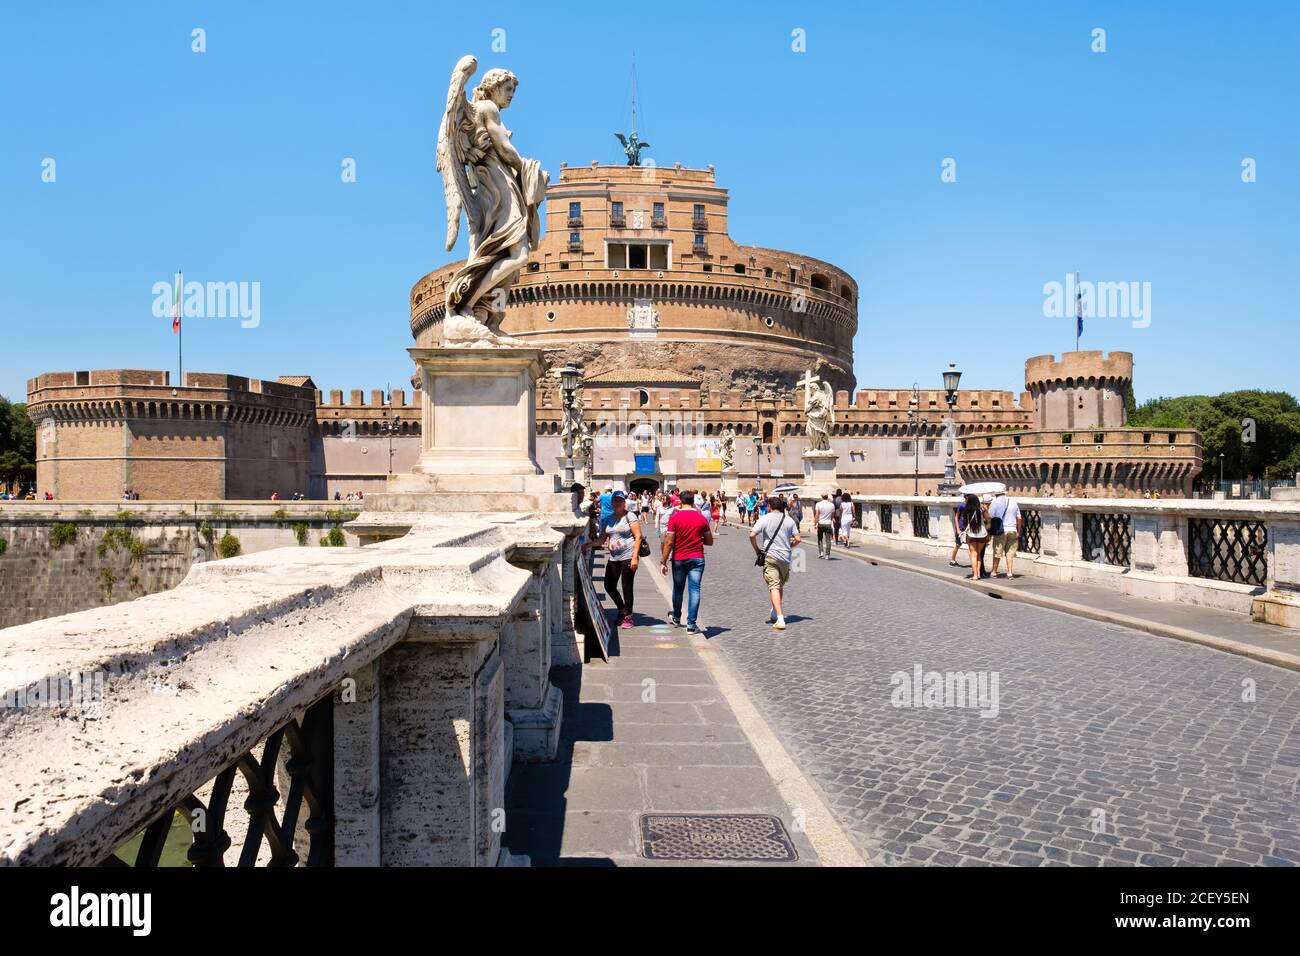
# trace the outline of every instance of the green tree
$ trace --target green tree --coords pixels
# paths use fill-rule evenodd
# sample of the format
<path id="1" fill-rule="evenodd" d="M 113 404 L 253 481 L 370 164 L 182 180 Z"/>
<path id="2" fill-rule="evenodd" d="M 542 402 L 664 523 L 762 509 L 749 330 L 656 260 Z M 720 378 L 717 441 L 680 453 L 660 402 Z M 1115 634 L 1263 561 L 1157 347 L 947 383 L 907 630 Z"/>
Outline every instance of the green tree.
<path id="1" fill-rule="evenodd" d="M 16 483 L 27 484 L 35 480 L 35 427 L 28 414 L 24 403 L 13 403 L 0 396 L 0 484 L 8 487 Z"/>
<path id="2" fill-rule="evenodd" d="M 1221 456 L 1223 456 L 1223 476 L 1236 479 L 1289 478 L 1300 468 L 1300 405 L 1291 393 L 1243 390 L 1212 396 L 1197 395 L 1156 398 L 1143 403 L 1130 418 L 1129 425 L 1141 428 L 1195 428 L 1201 432 L 1203 443 L 1203 478 L 1218 480 Z"/>

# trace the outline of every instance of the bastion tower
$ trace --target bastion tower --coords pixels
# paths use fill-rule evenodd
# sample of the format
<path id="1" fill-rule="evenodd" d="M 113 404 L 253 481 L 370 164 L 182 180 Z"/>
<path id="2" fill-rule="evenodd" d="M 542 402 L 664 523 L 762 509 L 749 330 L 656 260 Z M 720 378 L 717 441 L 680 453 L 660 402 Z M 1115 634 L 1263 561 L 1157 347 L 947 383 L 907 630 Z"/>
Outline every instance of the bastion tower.
<path id="1" fill-rule="evenodd" d="M 736 244 L 728 233 L 728 191 L 717 185 L 713 168 L 604 166 L 593 163 L 589 168 L 561 167 L 559 179 L 547 189 L 545 235 L 508 294 L 502 331 L 529 346 L 556 349 L 551 362 L 580 364 L 587 378 L 611 375 L 636 378 L 644 370 L 670 374 L 708 390 L 760 393 L 773 387 L 790 391 L 808 368 L 841 391 L 854 389 L 852 344 L 857 325 L 857 286 L 850 275 L 826 262 L 796 253 Z M 411 329 L 419 347 L 439 345 L 447 282 L 461 263 L 453 263 L 423 276 L 410 291 Z"/>
<path id="2" fill-rule="evenodd" d="M 1026 361 L 1025 381 L 1034 405 L 1034 428 L 1042 430 L 1081 430 L 1119 428 L 1126 424 L 1126 400 L 1133 385 L 1133 355 L 1128 352 L 1075 351 L 1063 353 L 1059 359 L 1052 355 L 1035 356 Z"/>

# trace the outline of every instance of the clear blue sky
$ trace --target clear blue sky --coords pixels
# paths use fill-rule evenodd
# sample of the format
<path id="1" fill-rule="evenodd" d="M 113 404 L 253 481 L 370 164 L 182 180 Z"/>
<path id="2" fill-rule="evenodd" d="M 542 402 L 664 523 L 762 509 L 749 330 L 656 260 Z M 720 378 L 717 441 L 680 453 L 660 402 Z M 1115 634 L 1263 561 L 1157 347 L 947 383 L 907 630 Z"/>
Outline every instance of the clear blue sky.
<path id="1" fill-rule="evenodd" d="M 21 400 L 27 376 L 46 370 L 111 367 L 176 368 L 170 322 L 152 317 L 152 285 L 183 266 L 188 279 L 261 282 L 261 326 L 246 330 L 234 319 L 186 322 L 186 367 L 264 377 L 310 373 L 322 389 L 403 386 L 409 374 L 408 290 L 420 275 L 459 256 L 442 250 L 446 214 L 434 162 L 434 128 L 452 64 L 465 52 L 519 73 L 522 85 L 507 118 L 518 145 L 556 175 L 560 162 L 621 161 L 613 130 L 627 128 L 630 55 L 637 52 L 644 135 L 658 164 L 713 165 L 732 196 L 731 229 L 736 240 L 821 256 L 854 274 L 862 290 L 855 365 L 860 386 L 936 386 L 948 360 L 965 369 L 964 387 L 1020 388 L 1025 357 L 1073 347 L 1073 318 L 1044 318 L 1042 285 L 1077 269 L 1086 279 L 1151 282 L 1151 326 L 1114 319 L 1089 321 L 1082 347 L 1133 351 L 1138 397 L 1253 387 L 1297 390 L 1300 189 L 1300 3 L 1154 2 L 894 3 L 608 6 L 529 3 L 120 2 L 5 4 L 0 14 L 0 393 Z M 358 183 L 339 181 L 343 158 L 356 158 Z M 192 28 L 206 29 L 207 53 L 191 53 Z M 1258 182 L 1241 182 L 1242 158 L 1256 159 Z M 957 183 L 939 181 L 944 158 L 957 160 Z M 1093 28 L 1105 28 L 1107 53 L 1091 52 Z M 40 181 L 44 158 L 56 159 L 57 182 Z M 791 52 L 793 29 L 806 30 L 807 53 Z M 492 53 L 492 29 L 505 29 L 506 52 Z"/>

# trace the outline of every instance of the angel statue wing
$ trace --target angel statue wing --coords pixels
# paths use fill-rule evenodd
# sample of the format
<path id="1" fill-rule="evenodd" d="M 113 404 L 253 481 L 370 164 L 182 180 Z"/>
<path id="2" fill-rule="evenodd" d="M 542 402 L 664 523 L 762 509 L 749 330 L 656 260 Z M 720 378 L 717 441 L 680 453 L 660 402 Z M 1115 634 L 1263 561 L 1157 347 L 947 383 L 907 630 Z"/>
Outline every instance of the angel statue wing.
<path id="1" fill-rule="evenodd" d="M 439 128 L 436 153 L 437 167 L 443 177 L 447 214 L 446 249 L 451 250 L 457 240 L 461 211 L 465 212 L 470 230 L 471 244 L 475 244 L 481 231 L 482 215 L 475 193 L 478 183 L 472 168 L 477 149 L 474 139 L 474 122 L 465 93 L 467 83 L 478 67 L 475 56 L 466 55 L 459 60 L 452 72 L 444 111 Z"/>
<path id="2" fill-rule="evenodd" d="M 618 132 L 613 133 L 625 149 L 627 148 L 628 144 L 627 140 L 623 134 Z"/>

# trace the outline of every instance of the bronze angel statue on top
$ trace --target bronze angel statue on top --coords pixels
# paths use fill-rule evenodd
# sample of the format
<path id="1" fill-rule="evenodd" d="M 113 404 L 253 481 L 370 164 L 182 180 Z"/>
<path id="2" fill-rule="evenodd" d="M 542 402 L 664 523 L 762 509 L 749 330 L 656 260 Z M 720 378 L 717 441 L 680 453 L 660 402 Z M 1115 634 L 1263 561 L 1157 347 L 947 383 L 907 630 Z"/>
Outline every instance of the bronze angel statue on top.
<path id="1" fill-rule="evenodd" d="M 502 125 L 501 111 L 509 106 L 519 80 L 509 71 L 497 68 L 486 71 L 468 101 L 465 96 L 466 84 L 477 68 L 476 58 L 469 54 L 460 59 L 453 71 L 437 142 L 437 166 L 443 178 L 448 217 L 446 247 L 449 251 L 457 240 L 462 210 L 469 226 L 469 257 L 448 282 L 443 330 L 443 344 L 482 347 L 515 343 L 499 331 L 504 314 L 505 294 L 540 237 L 539 211 L 549 179 L 537 160 L 523 158 L 511 143 L 511 132 Z"/>

